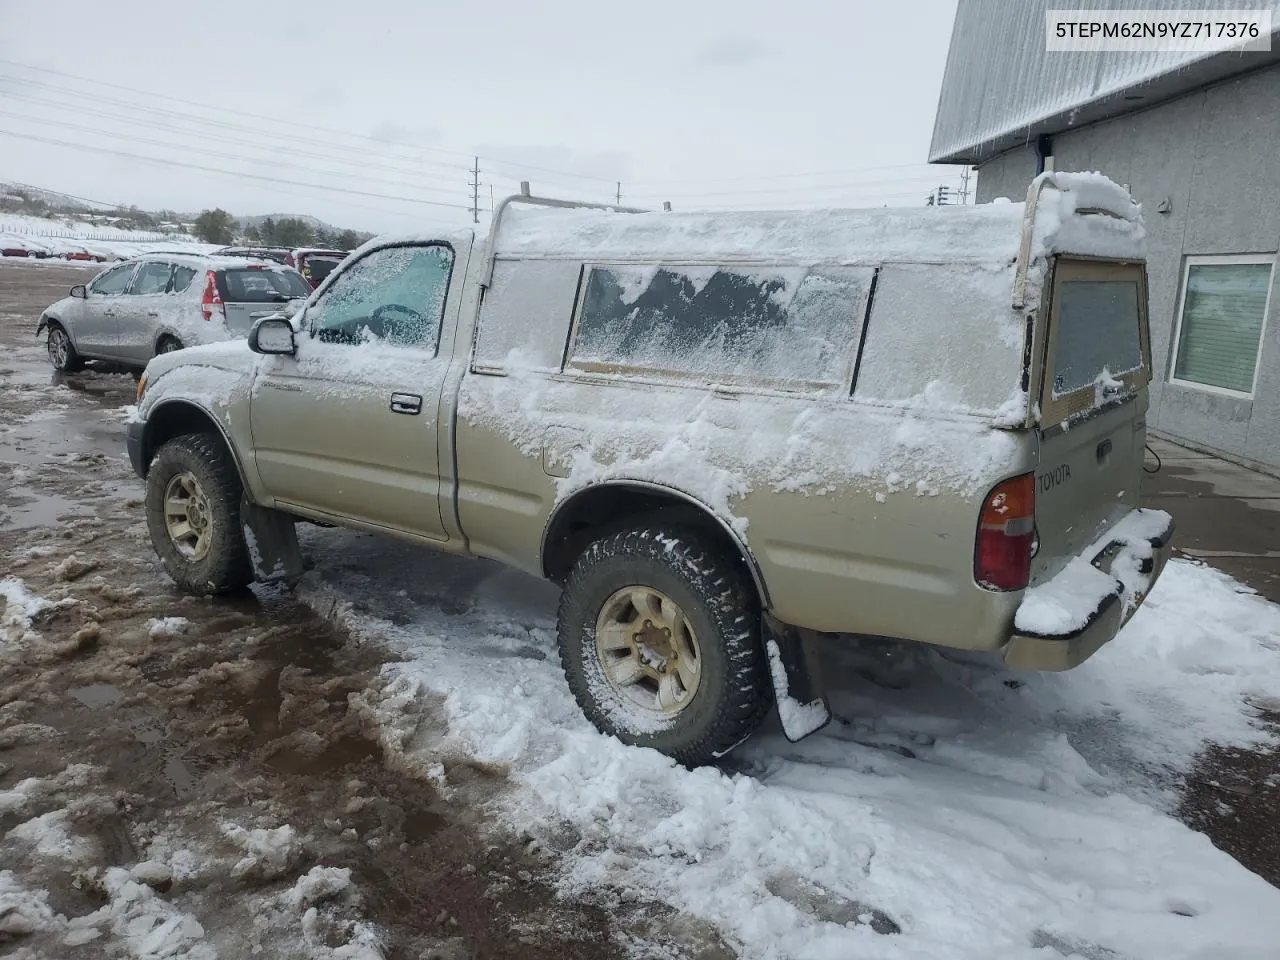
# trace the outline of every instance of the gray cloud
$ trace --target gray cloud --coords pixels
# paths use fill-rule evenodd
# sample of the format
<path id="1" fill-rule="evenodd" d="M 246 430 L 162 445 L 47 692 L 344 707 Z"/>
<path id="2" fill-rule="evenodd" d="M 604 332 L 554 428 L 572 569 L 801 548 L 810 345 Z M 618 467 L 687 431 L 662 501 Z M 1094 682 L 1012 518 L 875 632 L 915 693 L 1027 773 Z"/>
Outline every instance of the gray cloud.
<path id="1" fill-rule="evenodd" d="M 695 55 L 694 62 L 706 66 L 729 67 L 743 66 L 766 59 L 769 55 L 769 50 L 764 44 L 752 38 L 739 36 L 731 36 L 719 39 L 701 47 Z"/>

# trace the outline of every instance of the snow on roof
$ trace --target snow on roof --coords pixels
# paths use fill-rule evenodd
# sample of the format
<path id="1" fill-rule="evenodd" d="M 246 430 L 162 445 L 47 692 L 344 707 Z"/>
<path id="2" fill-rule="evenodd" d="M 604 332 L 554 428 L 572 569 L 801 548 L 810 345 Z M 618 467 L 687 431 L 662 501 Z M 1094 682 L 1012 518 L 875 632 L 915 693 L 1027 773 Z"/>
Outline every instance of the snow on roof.
<path id="1" fill-rule="evenodd" d="M 1007 262 L 1017 254 L 1022 208 L 1014 205 L 955 206 L 865 210 L 625 213 L 595 209 L 565 209 L 515 204 L 503 216 L 496 244 L 497 255 L 537 255 L 600 260 L 612 258 L 788 260 L 803 262 L 836 261 L 846 263 L 969 259 L 979 261 Z"/>
<path id="2" fill-rule="evenodd" d="M 292 268 L 267 258 L 206 254 L 195 252 L 167 251 L 151 251 L 138 254 L 130 259 L 144 260 L 157 259 L 175 262 L 192 264 L 202 267 L 242 269 L 251 266 L 256 269 L 263 268 L 278 270 L 292 270 Z"/>
<path id="3" fill-rule="evenodd" d="M 502 216 L 495 244 L 495 255 L 578 258 L 587 260 L 632 259 L 668 261 L 793 261 L 802 263 L 967 262 L 1010 264 L 1019 253 L 1025 204 L 1020 203 L 858 210 L 765 211 L 761 212 L 627 213 L 601 209 L 550 207 L 515 202 Z M 1030 255 L 1059 252 L 1125 257 L 1140 257 L 1143 229 L 1138 209 L 1125 190 L 1100 174 L 1062 174 L 1043 179 L 1036 208 L 1035 242 Z"/>

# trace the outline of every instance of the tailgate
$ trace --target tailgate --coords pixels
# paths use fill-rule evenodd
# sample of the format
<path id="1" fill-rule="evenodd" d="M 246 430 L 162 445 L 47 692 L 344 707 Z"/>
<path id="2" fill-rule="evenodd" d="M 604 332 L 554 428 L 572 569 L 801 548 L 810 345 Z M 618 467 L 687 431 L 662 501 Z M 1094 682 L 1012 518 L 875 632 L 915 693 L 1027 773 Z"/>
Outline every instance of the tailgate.
<path id="1" fill-rule="evenodd" d="M 1038 583 L 1050 577 L 1102 536 L 1108 526 L 1137 506 L 1145 441 L 1145 398 L 1132 397 L 1064 430 L 1059 427 L 1042 434 L 1039 463 L 1036 472 L 1036 525 L 1040 546 L 1032 562 L 1031 583 Z"/>
<path id="2" fill-rule="evenodd" d="M 1145 271 L 1142 263 L 1060 258 L 1053 267 L 1042 358 L 1040 455 L 1036 473 L 1036 528 L 1040 545 L 1032 563 L 1031 581 L 1034 585 L 1052 576 L 1102 536 L 1109 526 L 1137 506 L 1145 444 L 1149 357 Z"/>

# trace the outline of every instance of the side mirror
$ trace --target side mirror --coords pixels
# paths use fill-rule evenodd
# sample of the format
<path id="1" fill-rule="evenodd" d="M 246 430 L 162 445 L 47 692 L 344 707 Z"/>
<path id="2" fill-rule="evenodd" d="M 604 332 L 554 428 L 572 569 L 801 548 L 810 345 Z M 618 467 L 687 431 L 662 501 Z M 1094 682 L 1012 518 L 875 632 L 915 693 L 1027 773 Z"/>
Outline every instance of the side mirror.
<path id="1" fill-rule="evenodd" d="M 74 298 L 83 299 L 87 299 L 87 290 L 85 284 L 78 284 L 70 288 L 70 296 Z"/>
<path id="2" fill-rule="evenodd" d="M 295 355 L 296 349 L 293 328 L 288 318 L 280 314 L 276 314 L 259 319 L 252 328 L 248 337 L 248 346 L 254 352 L 266 355 Z"/>

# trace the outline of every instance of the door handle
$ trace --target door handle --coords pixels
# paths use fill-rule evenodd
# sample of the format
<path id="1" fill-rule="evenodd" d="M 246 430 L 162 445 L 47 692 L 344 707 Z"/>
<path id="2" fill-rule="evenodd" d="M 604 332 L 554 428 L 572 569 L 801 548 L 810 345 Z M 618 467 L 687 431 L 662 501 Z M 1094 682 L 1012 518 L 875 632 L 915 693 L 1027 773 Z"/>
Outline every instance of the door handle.
<path id="1" fill-rule="evenodd" d="M 391 397 L 390 408 L 392 412 L 409 415 L 416 415 L 420 413 L 422 408 L 422 396 L 404 393 L 393 393 Z"/>

